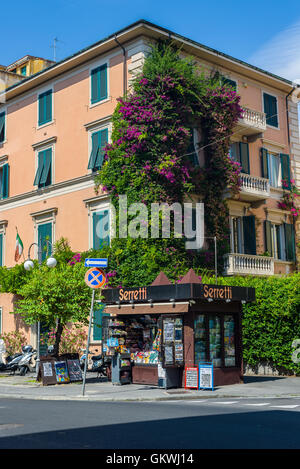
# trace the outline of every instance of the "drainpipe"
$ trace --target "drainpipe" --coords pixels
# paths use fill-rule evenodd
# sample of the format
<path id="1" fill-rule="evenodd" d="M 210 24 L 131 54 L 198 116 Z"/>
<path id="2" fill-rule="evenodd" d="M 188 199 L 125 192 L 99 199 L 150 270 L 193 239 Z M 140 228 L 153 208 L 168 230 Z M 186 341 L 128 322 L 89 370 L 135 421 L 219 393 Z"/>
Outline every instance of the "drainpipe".
<path id="1" fill-rule="evenodd" d="M 125 98 L 127 91 L 127 76 L 126 57 L 126 51 L 124 47 L 118 40 L 116 34 L 114 38 L 115 40 L 115 41 L 123 51 L 123 94 Z"/>
<path id="2" fill-rule="evenodd" d="M 289 119 L 288 102 L 288 97 L 300 86 L 295 86 L 286 96 L 286 101 L 287 121 L 287 125 L 288 139 L 289 153 L 291 153 L 290 133 Z M 297 247 L 296 234 L 297 236 L 296 229 L 296 222 L 294 218 L 293 217 L 294 236 L 294 242 L 295 258 L 295 262 L 296 272 L 298 272 L 299 268 L 298 270 L 297 251 Z"/>

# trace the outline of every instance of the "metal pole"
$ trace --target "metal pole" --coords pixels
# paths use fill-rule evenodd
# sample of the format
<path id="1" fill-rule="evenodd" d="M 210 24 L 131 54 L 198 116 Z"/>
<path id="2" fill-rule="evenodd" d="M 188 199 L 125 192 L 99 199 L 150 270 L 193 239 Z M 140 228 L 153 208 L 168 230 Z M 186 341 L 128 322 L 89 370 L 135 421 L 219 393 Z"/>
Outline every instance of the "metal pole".
<path id="1" fill-rule="evenodd" d="M 218 281 L 217 276 L 217 239 L 215 235 L 214 239 L 215 255 L 215 277 L 216 285 Z"/>
<path id="2" fill-rule="evenodd" d="M 40 321 L 38 321 L 37 324 L 37 350 L 36 369 L 36 380 L 38 377 L 40 362 Z M 40 243 L 38 245 L 37 243 L 38 249 L 38 261 L 40 267 L 42 263 L 42 255 Z"/>
<path id="3" fill-rule="evenodd" d="M 89 353 L 90 337 L 92 321 L 94 307 L 94 303 L 95 291 L 93 288 L 92 294 L 91 307 L 90 312 L 89 325 L 87 343 L 85 361 L 84 372 L 83 381 L 82 394 L 84 397 L 85 390 L 86 374 L 87 370 L 88 354 Z"/>

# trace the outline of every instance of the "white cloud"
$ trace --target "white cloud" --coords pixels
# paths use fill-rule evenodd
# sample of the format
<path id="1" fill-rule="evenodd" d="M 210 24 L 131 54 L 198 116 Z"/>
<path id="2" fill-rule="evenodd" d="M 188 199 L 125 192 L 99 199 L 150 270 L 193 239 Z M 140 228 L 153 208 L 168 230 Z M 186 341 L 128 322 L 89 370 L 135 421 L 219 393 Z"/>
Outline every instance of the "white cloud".
<path id="1" fill-rule="evenodd" d="M 279 33 L 265 44 L 248 59 L 248 62 L 267 71 L 300 84 L 300 19 L 298 21 Z"/>

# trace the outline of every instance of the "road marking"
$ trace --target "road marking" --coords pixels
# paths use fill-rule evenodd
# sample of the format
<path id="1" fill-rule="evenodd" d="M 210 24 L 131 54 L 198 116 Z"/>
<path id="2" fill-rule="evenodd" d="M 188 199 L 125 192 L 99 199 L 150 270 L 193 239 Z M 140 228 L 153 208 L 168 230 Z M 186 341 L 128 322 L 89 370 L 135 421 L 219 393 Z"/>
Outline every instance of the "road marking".
<path id="1" fill-rule="evenodd" d="M 239 401 L 226 401 L 220 402 L 220 401 L 218 402 L 213 402 L 213 404 L 220 404 L 229 405 L 237 403 Z"/>
<path id="2" fill-rule="evenodd" d="M 270 405 L 270 403 L 247 403 L 243 405 L 254 406 L 263 406 Z"/>
<path id="3" fill-rule="evenodd" d="M 300 406 L 298 405 L 278 405 L 276 406 L 270 406 L 273 408 L 291 409 L 298 407 Z"/>

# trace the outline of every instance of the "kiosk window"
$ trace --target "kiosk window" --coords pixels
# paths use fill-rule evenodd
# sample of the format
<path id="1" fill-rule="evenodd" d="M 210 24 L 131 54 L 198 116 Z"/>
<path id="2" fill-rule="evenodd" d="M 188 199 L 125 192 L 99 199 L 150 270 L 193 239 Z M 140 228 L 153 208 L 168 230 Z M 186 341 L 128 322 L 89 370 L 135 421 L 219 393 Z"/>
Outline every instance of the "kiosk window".
<path id="1" fill-rule="evenodd" d="M 222 315 L 216 314 L 198 314 L 195 316 L 194 327 L 195 351 L 195 364 L 202 362 L 213 362 L 215 367 L 227 367 L 236 366 L 236 349 L 235 326 L 235 318 L 233 314 Z"/>

